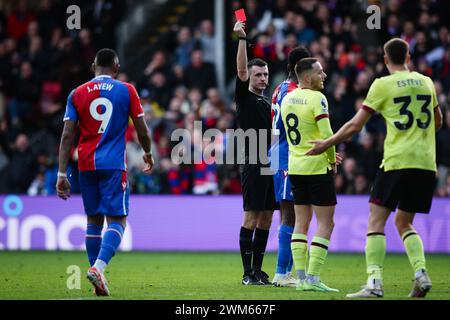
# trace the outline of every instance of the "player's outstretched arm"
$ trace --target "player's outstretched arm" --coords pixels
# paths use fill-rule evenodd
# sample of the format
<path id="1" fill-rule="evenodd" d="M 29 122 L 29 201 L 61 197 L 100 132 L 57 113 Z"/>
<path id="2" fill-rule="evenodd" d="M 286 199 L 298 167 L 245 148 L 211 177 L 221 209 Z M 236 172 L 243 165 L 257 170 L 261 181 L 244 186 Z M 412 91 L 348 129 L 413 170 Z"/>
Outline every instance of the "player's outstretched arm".
<path id="1" fill-rule="evenodd" d="M 308 155 L 315 155 L 320 154 L 326 151 L 327 149 L 344 141 L 351 137 L 354 133 L 360 132 L 369 119 L 371 115 L 369 112 L 361 108 L 356 115 L 350 120 L 341 127 L 334 135 L 329 138 L 325 140 L 312 140 L 307 142 L 315 145 L 305 154 Z"/>
<path id="2" fill-rule="evenodd" d="M 240 80 L 244 82 L 248 80 L 249 76 L 247 66 L 247 48 L 246 50 L 247 45 L 246 40 L 240 40 L 239 41 L 236 61 L 237 65 L 237 75 Z M 245 26 L 245 22 L 237 21 L 234 27 L 233 31 L 237 34 L 239 38 L 245 38 L 246 34 L 244 30 Z"/>
<path id="3" fill-rule="evenodd" d="M 59 197 L 65 200 L 70 196 L 70 184 L 67 178 L 67 167 L 70 155 L 71 149 L 75 135 L 76 121 L 68 120 L 64 122 L 64 127 L 61 139 L 59 151 L 59 158 L 58 177 L 56 186 L 56 190 Z"/>
<path id="4" fill-rule="evenodd" d="M 151 139 L 149 130 L 145 122 L 144 117 L 139 117 L 137 118 L 132 118 L 137 134 L 139 142 L 145 153 L 143 157 L 144 162 L 148 165 L 143 171 L 148 174 L 153 168 L 154 162 L 151 152 Z"/>

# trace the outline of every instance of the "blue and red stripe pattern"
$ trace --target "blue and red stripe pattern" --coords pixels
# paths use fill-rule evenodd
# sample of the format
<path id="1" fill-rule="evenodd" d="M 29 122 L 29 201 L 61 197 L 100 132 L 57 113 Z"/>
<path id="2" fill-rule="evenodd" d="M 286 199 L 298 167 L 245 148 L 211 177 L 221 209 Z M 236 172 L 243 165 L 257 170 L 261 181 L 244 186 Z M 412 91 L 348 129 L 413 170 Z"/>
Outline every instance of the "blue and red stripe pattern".
<path id="1" fill-rule="evenodd" d="M 128 117 L 136 118 L 145 115 L 135 88 L 131 84 L 113 79 L 109 76 L 103 75 L 97 77 L 73 90 L 68 98 L 64 120 L 78 121 L 80 129 L 80 138 L 78 146 L 79 161 L 78 166 L 80 171 L 112 169 L 126 170 L 125 133 L 128 126 Z"/>
<path id="2" fill-rule="evenodd" d="M 278 143 L 274 142 L 271 147 L 269 154 L 271 161 L 271 168 L 275 170 L 288 170 L 288 160 L 289 148 L 284 127 L 282 120 L 281 113 L 281 105 L 284 98 L 288 93 L 298 88 L 298 85 L 295 81 L 285 80 L 276 88 L 272 97 L 272 130 L 278 134 Z M 271 156 L 278 152 L 279 156 L 278 163 L 276 163 L 276 156 Z"/>

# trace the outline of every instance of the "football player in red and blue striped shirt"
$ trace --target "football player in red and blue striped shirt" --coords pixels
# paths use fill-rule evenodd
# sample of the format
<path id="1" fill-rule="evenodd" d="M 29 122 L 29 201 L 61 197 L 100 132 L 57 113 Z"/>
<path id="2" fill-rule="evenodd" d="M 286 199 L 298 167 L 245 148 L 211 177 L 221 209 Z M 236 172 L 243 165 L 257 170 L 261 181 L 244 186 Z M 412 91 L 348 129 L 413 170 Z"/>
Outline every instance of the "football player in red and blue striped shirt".
<path id="1" fill-rule="evenodd" d="M 125 132 L 128 126 L 128 120 L 130 116 L 136 128 L 140 143 L 145 153 L 143 158 L 147 165 L 143 172 L 149 173 L 153 166 L 153 160 L 151 152 L 151 140 L 148 128 L 144 120 L 144 112 L 135 88 L 131 84 L 114 79 L 120 67 L 117 55 L 112 49 L 101 49 L 96 55 L 92 68 L 96 77 L 72 91 L 68 98 L 64 119 L 65 123 L 60 145 L 58 181 L 56 187 L 58 196 L 65 200 L 70 196 L 70 186 L 66 172 L 69 156 L 77 125 L 80 129 L 80 137 L 78 145 L 78 165 L 80 173 L 79 181 L 84 206 L 87 217 L 86 248 L 91 267 L 88 271 L 88 278 L 94 286 L 96 295 L 109 295 L 109 289 L 104 274 L 104 270 L 119 246 L 125 229 L 128 212 L 129 188 L 127 180 L 126 149 Z M 105 215 L 108 227 L 102 238 L 102 231 Z"/>

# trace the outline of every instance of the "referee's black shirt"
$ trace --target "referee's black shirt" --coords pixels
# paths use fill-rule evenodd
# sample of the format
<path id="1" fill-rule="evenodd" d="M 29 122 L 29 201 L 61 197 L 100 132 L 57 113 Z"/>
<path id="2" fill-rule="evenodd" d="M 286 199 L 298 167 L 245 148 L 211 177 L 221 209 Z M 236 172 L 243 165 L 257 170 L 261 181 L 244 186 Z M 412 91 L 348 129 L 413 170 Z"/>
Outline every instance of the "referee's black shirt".
<path id="1" fill-rule="evenodd" d="M 249 129 L 255 129 L 258 136 L 257 154 L 258 164 L 267 164 L 267 152 L 264 152 L 264 158 L 260 157 L 259 146 L 259 129 L 265 129 L 267 138 L 266 150 L 270 150 L 271 140 L 271 130 L 272 126 L 271 115 L 271 102 L 269 98 L 264 96 L 258 95 L 249 90 L 249 80 L 243 82 L 237 76 L 236 81 L 235 98 L 238 124 L 240 128 L 245 131 Z M 248 164 L 249 160 L 249 150 L 248 139 L 246 139 L 245 150 L 245 164 Z"/>

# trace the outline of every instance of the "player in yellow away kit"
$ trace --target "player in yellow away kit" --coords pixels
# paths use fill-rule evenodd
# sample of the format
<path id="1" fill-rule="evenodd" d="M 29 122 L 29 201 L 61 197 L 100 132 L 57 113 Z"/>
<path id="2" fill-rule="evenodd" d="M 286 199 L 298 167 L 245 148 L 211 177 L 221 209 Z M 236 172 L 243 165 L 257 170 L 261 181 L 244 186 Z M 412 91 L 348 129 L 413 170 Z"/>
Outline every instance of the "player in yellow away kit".
<path id="1" fill-rule="evenodd" d="M 410 262 L 415 272 L 414 285 L 409 297 L 424 297 L 433 285 L 427 273 L 422 240 L 413 227 L 414 213 L 429 213 L 434 189 L 436 166 L 435 133 L 442 125 L 442 114 L 439 107 L 435 89 L 431 79 L 416 72 L 410 72 L 407 67 L 410 59 L 408 45 L 403 39 L 394 38 L 387 42 L 384 47 L 386 65 L 391 75 L 374 80 L 363 104 L 363 108 L 333 136 L 323 141 L 310 141 L 316 145 L 306 154 L 316 155 L 345 140 L 360 131 L 373 113 L 378 112 L 385 118 L 387 129 L 387 134 L 384 145 L 384 157 L 372 189 L 370 199 L 370 213 L 366 245 L 366 257 L 368 281 L 361 291 L 346 296 L 352 298 L 383 297 L 382 275 L 386 246 L 384 228 L 390 213 L 398 208 L 395 218 L 395 224 L 404 244 Z"/>
<path id="2" fill-rule="evenodd" d="M 320 272 L 326 258 L 330 239 L 334 224 L 333 220 L 336 198 L 333 175 L 336 171 L 336 155 L 334 147 L 329 147 L 325 154 L 309 157 L 304 155 L 311 146 L 307 141 L 317 139 L 324 139 L 333 135 L 328 116 L 328 107 L 327 100 L 321 92 L 326 75 L 317 59 L 313 58 L 306 58 L 301 60 L 296 64 L 295 71 L 301 87 L 287 94 L 282 103 L 281 114 L 289 146 L 289 155 L 288 170 L 294 199 L 295 219 L 294 232 L 291 239 L 291 247 L 294 264 L 298 278 L 297 290 L 329 292 L 337 292 L 337 289 L 329 288 L 320 281 Z M 317 229 L 310 246 L 310 256 L 308 268 L 306 268 L 307 252 L 307 233 L 311 218 L 311 206 L 317 218 Z"/>

